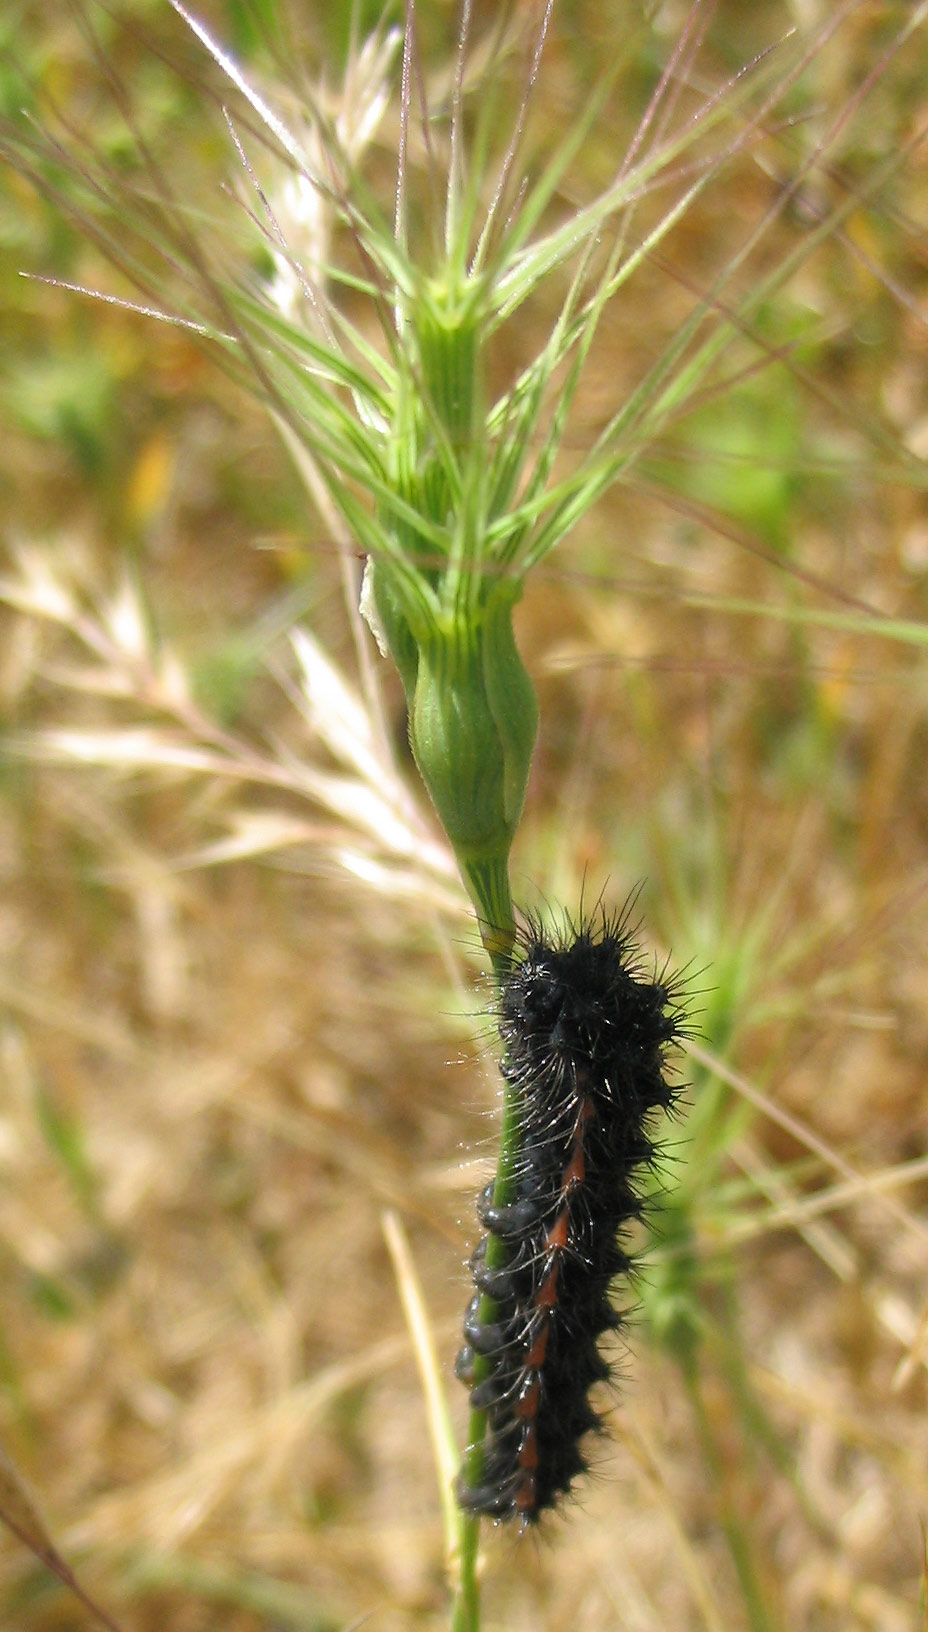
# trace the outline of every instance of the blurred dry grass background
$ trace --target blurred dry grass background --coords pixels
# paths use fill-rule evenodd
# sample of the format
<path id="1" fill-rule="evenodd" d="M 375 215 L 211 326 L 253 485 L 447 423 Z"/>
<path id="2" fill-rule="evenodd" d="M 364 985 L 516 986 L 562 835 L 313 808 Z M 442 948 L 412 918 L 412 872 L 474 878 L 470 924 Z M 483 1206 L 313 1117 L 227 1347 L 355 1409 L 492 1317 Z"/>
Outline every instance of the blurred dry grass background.
<path id="1" fill-rule="evenodd" d="M 787 366 L 756 362 L 687 421 L 529 587 L 519 632 L 543 705 L 541 741 L 513 873 L 517 897 L 577 901 L 581 882 L 619 902 L 638 879 L 652 944 L 702 969 L 699 1026 L 737 1091 L 724 1109 L 725 1183 L 700 1202 L 693 1274 L 707 1328 L 700 1361 L 712 1457 L 671 1358 L 638 1324 L 597 1477 L 541 1542 L 490 1536 L 485 1626 L 510 1631 L 755 1627 L 721 1536 L 736 1512 L 750 1535 L 771 1629 L 898 1632 L 918 1625 L 928 1442 L 925 1415 L 928 696 L 924 641 L 901 637 L 903 620 L 928 628 L 927 150 L 921 147 L 807 259 L 756 322 L 770 353 L 793 346 Z M 0 767 L 0 1434 L 78 1571 L 133 1631 L 443 1627 L 442 1538 L 422 1398 L 381 1229 L 386 1205 L 407 1227 L 462 1431 L 465 1400 L 453 1381 L 480 1158 L 490 1148 L 496 1095 L 476 937 L 451 875 L 398 866 L 387 890 L 374 845 L 347 845 L 337 816 L 239 778 L 67 766 L 11 750 Z M 167 727 L 152 704 L 152 666 L 170 653 L 205 714 L 247 753 L 335 768 L 279 637 L 298 611 L 322 648 L 354 675 L 355 649 L 337 555 L 264 417 L 211 370 L 188 337 L 16 277 L 22 265 L 105 285 L 108 273 L 50 211 L 9 175 L 0 183 L 3 323 L 0 477 L 9 576 L 26 547 L 34 576 L 73 598 L 63 622 L 7 610 L 0 631 L 0 709 L 10 745 L 43 728 Z M 667 260 L 629 287 L 604 330 L 585 403 L 592 428 L 679 323 L 687 282 L 704 288 L 772 198 L 778 178 L 744 160 L 675 238 Z M 849 121 L 841 146 L 742 275 L 756 277 L 794 250 L 819 209 L 854 190 L 928 118 L 928 39 L 922 29 Z M 781 154 L 799 163 L 893 38 L 906 7 L 860 5 L 815 62 Z M 113 33 L 113 50 L 156 148 L 185 144 L 195 175 L 228 174 L 228 148 L 192 87 L 151 63 L 141 40 Z M 565 6 L 548 61 L 551 121 L 562 117 L 632 7 Z M 0 1544 L 2 1626 L 49 1632 L 90 1623 L 16 1542 Z M 63 13 L 19 7 L 17 52 L 58 97 L 88 98 L 90 79 Z M 641 36 L 626 94 L 583 159 L 593 176 L 620 152 L 685 12 L 668 6 Z M 701 59 L 707 80 L 724 77 L 795 19 L 790 7 L 719 6 Z M 282 851 L 198 868 L 190 859 L 268 809 L 305 827 Z M 89 657 L 74 628 L 117 607 L 125 663 Z M 195 52 L 158 6 L 135 3 L 128 13 L 179 57 Z M 853 613 L 853 603 L 896 621 L 887 632 L 801 621 L 799 612 Z M 246 9 L 210 12 L 222 36 L 262 60 Z M 375 672 L 408 787 L 398 683 Z M 303 20 L 322 57 L 337 50 L 341 13 Z M 739 1084 L 797 1121 L 751 1112 Z M 687 1184 L 683 1127 L 670 1181 Z M 425 8 L 440 52 L 445 10 Z M 810 0 L 799 19 L 811 27 L 828 13 Z M 150 621 L 134 626 L 127 583 Z M 437 839 L 425 809 L 410 831 Z"/>

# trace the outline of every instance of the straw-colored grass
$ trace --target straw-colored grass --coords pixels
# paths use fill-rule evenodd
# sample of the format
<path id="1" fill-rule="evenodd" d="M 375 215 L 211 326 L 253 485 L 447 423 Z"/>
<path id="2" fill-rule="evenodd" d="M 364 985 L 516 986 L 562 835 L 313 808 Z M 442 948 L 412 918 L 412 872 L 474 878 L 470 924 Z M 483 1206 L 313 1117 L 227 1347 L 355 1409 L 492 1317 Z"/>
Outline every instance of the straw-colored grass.
<path id="1" fill-rule="evenodd" d="M 460 1440 L 467 1400 L 451 1374 L 465 1300 L 475 1192 L 492 1166 L 497 1098 L 488 980 L 463 890 L 405 751 L 402 688 L 346 605 L 333 517 L 312 513 L 271 424 L 202 360 L 195 338 L 15 277 L 45 267 L 60 232 L 82 283 L 105 284 L 106 270 L 12 174 L 1 184 L 9 263 L 1 283 L 12 364 L 0 385 L 5 552 L 0 677 L 5 753 L 0 804 L 0 1444 L 32 1489 L 60 1551 L 127 1632 L 447 1626 L 441 1513 L 423 1389 L 396 1279 L 396 1215 L 408 1239 Z M 827 124 L 847 109 L 846 136 L 771 231 L 745 280 L 782 265 L 837 202 L 859 200 L 753 320 L 754 333 L 700 407 L 532 578 L 516 624 L 540 697 L 542 730 L 512 870 L 516 900 L 621 899 L 639 879 L 648 944 L 694 967 L 690 1110 L 667 1135 L 670 1236 L 653 1247 L 596 1474 L 540 1540 L 487 1533 L 484 1626 L 495 1631 L 909 1632 L 924 1614 L 922 1518 L 928 1509 L 926 1396 L 928 949 L 926 361 L 924 27 L 858 105 L 858 88 L 916 8 L 858 6 L 815 57 L 779 155 L 799 168 Z M 575 437 L 594 434 L 775 194 L 766 151 L 743 157 L 603 323 Z M 206 177 L 234 164 L 202 102 L 121 36 L 112 51 L 158 152 L 181 127 Z M 20 1632 L 66 1632 L 91 1617 L 12 1536 L 0 1542 L 0 1624 Z M 583 155 L 580 186 L 629 135 L 685 10 L 666 7 L 636 54 L 627 92 Z M 589 5 L 551 43 L 551 120 L 576 103 L 621 16 Z M 721 7 L 697 62 L 716 82 L 783 30 L 793 7 Z M 64 103 L 93 79 L 51 6 L 20 53 Z M 139 5 L 132 14 L 207 73 L 180 33 Z M 390 119 L 372 161 L 389 172 Z M 810 33 L 828 14 L 813 2 L 800 19 Z"/>

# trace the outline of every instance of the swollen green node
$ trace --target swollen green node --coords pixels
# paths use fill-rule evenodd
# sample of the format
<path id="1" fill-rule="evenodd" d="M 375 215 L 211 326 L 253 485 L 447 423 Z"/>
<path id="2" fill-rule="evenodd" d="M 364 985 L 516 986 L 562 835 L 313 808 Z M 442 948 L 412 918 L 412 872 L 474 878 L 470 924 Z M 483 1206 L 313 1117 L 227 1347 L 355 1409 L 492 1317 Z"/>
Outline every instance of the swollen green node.
<path id="1" fill-rule="evenodd" d="M 516 649 L 511 623 L 513 591 L 509 584 L 486 605 L 465 616 L 459 612 L 443 617 L 430 635 L 419 644 L 416 680 L 410 711 L 410 743 L 421 774 L 460 864 L 471 868 L 508 855 L 521 812 L 537 730 L 537 708 L 534 689 Z"/>

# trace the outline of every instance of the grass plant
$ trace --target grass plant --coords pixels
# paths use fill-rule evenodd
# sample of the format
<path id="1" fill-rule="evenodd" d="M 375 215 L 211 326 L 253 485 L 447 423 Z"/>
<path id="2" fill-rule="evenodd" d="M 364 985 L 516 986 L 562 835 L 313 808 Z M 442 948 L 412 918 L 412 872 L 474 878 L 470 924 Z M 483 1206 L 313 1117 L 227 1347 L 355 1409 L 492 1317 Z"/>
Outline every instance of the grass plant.
<path id="1" fill-rule="evenodd" d="M 0 386 L 8 426 L 6 618 L 0 685 L 11 751 L 3 763 L 9 886 L 0 977 L 5 1095 L 0 1334 L 7 1512 L 27 1513 L 3 1566 L 11 1616 L 31 1632 L 72 1624 L 75 1608 L 48 1586 L 49 1541 L 13 1464 L 55 1505 L 62 1552 L 126 1626 L 446 1626 L 463 1629 L 532 1627 L 903 1628 L 917 1616 L 924 1451 L 925 636 L 923 188 L 928 7 L 905 6 L 518 8 L 483 18 L 409 6 L 402 25 L 231 4 L 217 22 L 139 2 L 19 16 L 3 40 L 2 213 L 10 360 Z M 491 969 L 505 962 L 518 902 L 628 889 L 639 878 L 655 943 L 701 971 L 686 1117 L 672 1134 L 636 1342 L 605 1473 L 541 1551 L 488 1538 L 488 1591 L 478 1604 L 477 1531 L 447 1500 L 455 1444 L 480 1441 L 443 1385 L 457 1341 L 474 1172 L 457 1160 L 493 1090 L 472 1045 L 482 1003 L 475 919 Z M 426 1386 L 417 1388 L 397 1284 Z M 428 1413 L 440 1494 L 422 1440 Z"/>

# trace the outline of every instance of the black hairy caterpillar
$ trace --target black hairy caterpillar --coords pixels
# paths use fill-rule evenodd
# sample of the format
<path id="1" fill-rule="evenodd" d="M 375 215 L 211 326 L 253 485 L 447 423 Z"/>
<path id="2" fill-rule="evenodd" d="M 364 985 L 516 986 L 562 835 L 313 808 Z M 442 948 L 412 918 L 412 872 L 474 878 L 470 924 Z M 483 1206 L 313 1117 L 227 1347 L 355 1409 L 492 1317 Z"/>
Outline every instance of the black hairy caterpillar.
<path id="1" fill-rule="evenodd" d="M 508 1175 L 481 1195 L 477 1210 L 486 1232 L 471 1261 L 476 1292 L 467 1313 L 456 1374 L 471 1387 L 471 1407 L 487 1414 L 481 1474 L 471 1483 L 472 1455 L 457 1482 L 456 1496 L 464 1511 L 530 1524 L 555 1503 L 587 1465 L 580 1442 L 601 1420 L 587 1396 L 594 1383 L 608 1379 L 611 1369 L 598 1351 L 599 1338 L 623 1323 L 609 1299 L 610 1282 L 631 1268 L 620 1234 L 643 1211 L 634 1176 L 655 1159 L 649 1128 L 656 1112 L 670 1109 L 679 1090 L 667 1081 L 665 1056 L 682 1031 L 681 979 L 655 970 L 651 980 L 633 940 L 628 908 L 616 917 L 601 911 L 552 935 L 534 918 L 525 924 L 500 991 L 498 1014 L 503 1053 L 500 1069 L 517 1124 L 517 1156 Z"/>

